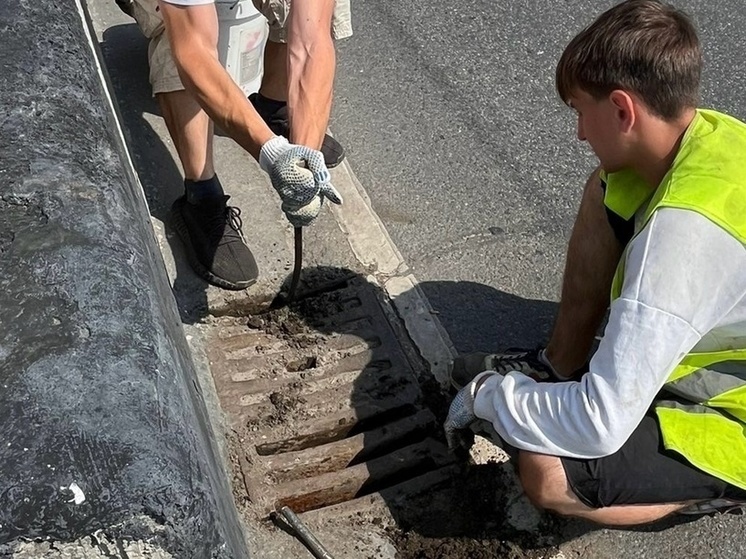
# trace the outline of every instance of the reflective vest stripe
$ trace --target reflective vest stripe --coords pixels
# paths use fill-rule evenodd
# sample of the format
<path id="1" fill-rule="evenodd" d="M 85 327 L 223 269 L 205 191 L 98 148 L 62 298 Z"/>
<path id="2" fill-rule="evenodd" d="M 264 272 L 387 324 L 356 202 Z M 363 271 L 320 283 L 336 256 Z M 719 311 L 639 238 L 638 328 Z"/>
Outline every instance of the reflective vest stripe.
<path id="1" fill-rule="evenodd" d="M 705 402 L 717 397 L 724 393 L 741 388 L 746 388 L 746 363 L 737 361 L 726 361 L 719 363 L 715 363 L 706 368 L 698 369 L 687 375 L 669 382 L 665 386 L 666 390 L 678 396 L 693 402 Z"/>

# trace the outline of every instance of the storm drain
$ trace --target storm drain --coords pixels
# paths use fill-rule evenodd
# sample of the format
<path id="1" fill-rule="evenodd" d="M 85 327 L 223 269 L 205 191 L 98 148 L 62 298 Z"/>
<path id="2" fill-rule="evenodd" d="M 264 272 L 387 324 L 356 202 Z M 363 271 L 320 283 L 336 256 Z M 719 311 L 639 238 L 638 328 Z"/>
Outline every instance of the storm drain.
<path id="1" fill-rule="evenodd" d="M 410 492 L 421 493 L 451 477 L 453 459 L 439 438 L 436 419 L 423 403 L 423 395 L 416 375 L 382 309 L 377 287 L 358 277 L 337 290 L 302 300 L 286 308 L 247 318 L 217 318 L 208 345 L 208 357 L 223 410 L 241 442 L 236 452 L 246 493 L 250 501 L 262 515 L 286 504 L 298 513 L 346 503 L 356 507 L 381 495 L 404 497 Z"/>

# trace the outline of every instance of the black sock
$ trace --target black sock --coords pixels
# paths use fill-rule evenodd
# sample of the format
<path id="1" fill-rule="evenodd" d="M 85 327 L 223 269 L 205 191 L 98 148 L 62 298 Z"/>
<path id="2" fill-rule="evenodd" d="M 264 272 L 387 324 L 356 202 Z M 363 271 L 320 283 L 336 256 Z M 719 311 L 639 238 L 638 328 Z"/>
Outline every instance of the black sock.
<path id="1" fill-rule="evenodd" d="M 193 181 L 185 178 L 184 183 L 187 201 L 192 204 L 196 204 L 207 199 L 222 198 L 224 194 L 223 188 L 216 174 L 212 178 L 199 181 Z"/>
<path id="2" fill-rule="evenodd" d="M 261 106 L 262 110 L 272 114 L 281 109 L 285 107 L 287 103 L 283 101 L 278 101 L 264 96 L 260 93 L 257 93 L 257 105 Z"/>

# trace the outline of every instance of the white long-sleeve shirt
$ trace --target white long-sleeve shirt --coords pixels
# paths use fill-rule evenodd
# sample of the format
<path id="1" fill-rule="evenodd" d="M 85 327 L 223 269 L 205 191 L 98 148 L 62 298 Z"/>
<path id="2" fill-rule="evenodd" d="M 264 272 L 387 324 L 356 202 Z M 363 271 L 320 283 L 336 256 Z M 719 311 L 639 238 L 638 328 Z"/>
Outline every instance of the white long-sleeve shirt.
<path id="1" fill-rule="evenodd" d="M 598 349 L 590 361 L 589 371 L 580 382 L 540 383 L 518 372 L 490 377 L 480 388 L 475 399 L 475 415 L 491 422 L 506 442 L 520 449 L 551 455 L 581 458 L 595 458 L 612 454 L 624 444 L 650 407 L 654 398 L 680 360 L 691 351 L 709 351 L 746 347 L 746 247 L 708 218 L 688 210 L 663 208 L 656 211 L 640 233 L 631 241 L 626 256 L 624 281 L 621 296 L 611 304 L 608 323 Z"/>

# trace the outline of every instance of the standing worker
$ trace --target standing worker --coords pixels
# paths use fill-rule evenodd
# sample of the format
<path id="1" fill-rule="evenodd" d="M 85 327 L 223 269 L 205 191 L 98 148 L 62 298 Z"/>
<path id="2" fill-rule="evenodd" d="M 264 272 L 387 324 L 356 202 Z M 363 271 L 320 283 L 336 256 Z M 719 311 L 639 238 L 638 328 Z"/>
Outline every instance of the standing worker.
<path id="1" fill-rule="evenodd" d="M 213 121 L 258 161 L 282 199 L 282 208 L 290 222 L 298 228 L 310 224 L 318 214 L 324 198 L 341 204 L 341 198 L 331 184 L 328 171 L 345 157 L 340 144 L 325 134 L 330 116 L 335 65 L 334 40 L 352 35 L 349 0 L 297 1 L 291 6 L 290 0 L 254 0 L 254 5 L 269 20 L 270 34 L 265 50 L 263 81 L 259 92 L 247 99 L 218 60 L 218 19 L 213 0 L 116 0 L 122 10 L 134 17 L 149 41 L 150 82 L 183 167 L 185 194 L 173 204 L 173 217 L 190 262 L 196 273 L 211 283 L 227 289 L 243 289 L 253 284 L 259 275 L 255 259 L 244 241 L 239 209 L 229 205 L 213 165 Z"/>
<path id="2" fill-rule="evenodd" d="M 691 22 L 682 12 L 657 0 L 627 0 L 608 10 L 568 44 L 556 68 L 557 89 L 564 102 L 578 113 L 578 139 L 589 142 L 601 165 L 587 182 L 569 244 L 559 312 L 548 347 L 534 352 L 465 356 L 455 361 L 450 380 L 461 389 L 452 403 L 445 427 L 451 446 L 460 444 L 464 430 L 485 419 L 504 443 L 517 450 L 518 474 L 527 496 L 539 507 L 609 525 L 631 525 L 651 522 L 675 512 L 700 513 L 739 508 L 746 504 L 746 166 L 746 124 L 719 112 L 697 109 L 701 68 L 700 44 Z M 609 291 L 612 299 L 604 335 L 588 366 L 584 365 L 609 301 Z"/>

